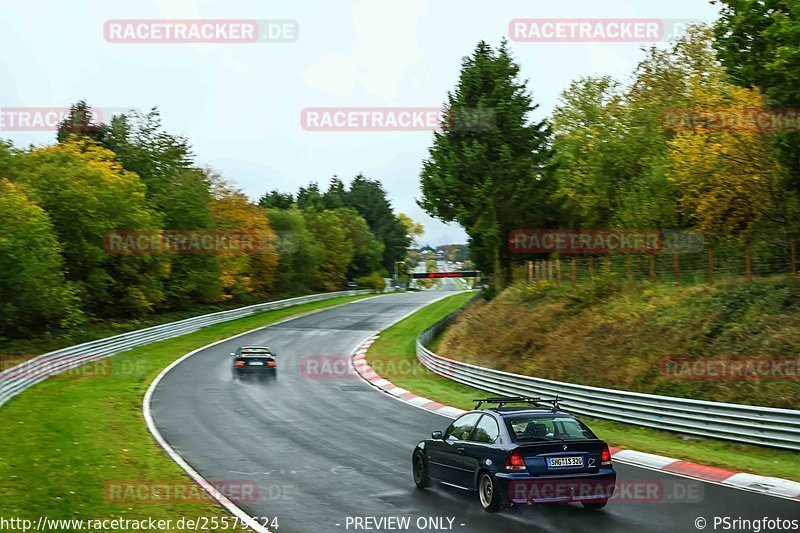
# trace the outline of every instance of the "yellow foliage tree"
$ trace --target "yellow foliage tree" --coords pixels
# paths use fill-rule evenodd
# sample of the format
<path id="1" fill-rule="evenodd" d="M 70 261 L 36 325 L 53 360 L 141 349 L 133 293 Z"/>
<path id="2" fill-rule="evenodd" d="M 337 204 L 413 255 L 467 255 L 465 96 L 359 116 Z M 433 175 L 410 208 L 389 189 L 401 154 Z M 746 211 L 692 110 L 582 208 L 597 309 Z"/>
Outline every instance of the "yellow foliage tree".
<path id="1" fill-rule="evenodd" d="M 214 198 L 211 209 L 218 230 L 230 230 L 250 232 L 256 237 L 257 252 L 245 254 L 223 254 L 218 257 L 222 272 L 221 277 L 226 294 L 232 296 L 246 294 L 265 296 L 274 291 L 274 284 L 279 258 L 275 244 L 276 240 L 265 211 L 249 201 L 246 195 L 240 191 L 232 188 L 217 175 L 210 175 L 214 190 Z"/>
<path id="2" fill-rule="evenodd" d="M 775 205 L 780 167 L 773 155 L 768 132 L 763 131 L 752 119 L 758 110 L 766 108 L 762 96 L 757 90 L 733 86 L 724 81 L 713 84 L 696 84 L 692 91 L 697 108 L 686 112 L 680 121 L 677 133 L 670 142 L 669 153 L 670 172 L 667 178 L 679 187 L 680 205 L 685 214 L 694 218 L 698 229 L 713 240 L 743 239 L 747 242 L 752 230 Z"/>

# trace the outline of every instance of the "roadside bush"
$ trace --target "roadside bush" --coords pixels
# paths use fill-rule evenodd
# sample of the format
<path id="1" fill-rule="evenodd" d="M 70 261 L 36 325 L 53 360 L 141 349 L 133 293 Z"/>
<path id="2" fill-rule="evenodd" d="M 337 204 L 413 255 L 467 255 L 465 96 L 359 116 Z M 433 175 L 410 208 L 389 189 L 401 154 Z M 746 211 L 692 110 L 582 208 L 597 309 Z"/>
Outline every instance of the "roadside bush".
<path id="1" fill-rule="evenodd" d="M 378 291 L 382 291 L 385 289 L 386 285 L 384 278 L 377 272 L 368 275 L 357 278 L 358 287 L 373 289 Z"/>

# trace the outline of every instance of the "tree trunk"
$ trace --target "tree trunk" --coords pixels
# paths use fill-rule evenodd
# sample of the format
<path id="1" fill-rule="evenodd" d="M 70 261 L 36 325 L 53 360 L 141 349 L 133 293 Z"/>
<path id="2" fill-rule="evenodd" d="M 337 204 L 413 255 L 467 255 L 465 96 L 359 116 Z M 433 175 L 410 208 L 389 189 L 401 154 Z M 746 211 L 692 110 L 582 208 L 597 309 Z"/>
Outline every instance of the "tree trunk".
<path id="1" fill-rule="evenodd" d="M 500 256 L 501 250 L 496 246 L 494 250 L 493 267 L 493 276 L 495 288 L 498 292 L 502 290 L 505 286 L 506 281 L 503 275 L 503 271 Z"/>
<path id="2" fill-rule="evenodd" d="M 679 273 L 680 269 L 679 264 L 679 255 L 676 251 L 673 254 L 674 283 L 677 286 L 679 283 Z"/>
<path id="3" fill-rule="evenodd" d="M 707 251 L 707 269 L 708 283 L 713 286 L 714 283 L 714 261 L 713 248 L 709 247 Z"/>
<path id="4" fill-rule="evenodd" d="M 746 276 L 748 283 L 752 283 L 753 279 L 752 267 L 751 260 L 751 246 L 749 242 L 745 242 L 745 264 Z"/>

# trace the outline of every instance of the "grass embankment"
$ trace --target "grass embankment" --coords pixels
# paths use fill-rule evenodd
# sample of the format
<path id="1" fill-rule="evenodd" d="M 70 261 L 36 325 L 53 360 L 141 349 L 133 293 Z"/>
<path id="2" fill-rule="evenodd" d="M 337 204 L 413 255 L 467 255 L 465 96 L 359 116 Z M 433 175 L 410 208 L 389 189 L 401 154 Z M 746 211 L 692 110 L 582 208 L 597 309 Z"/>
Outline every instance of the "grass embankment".
<path id="1" fill-rule="evenodd" d="M 797 453 L 763 447 L 744 445 L 709 439 L 687 438 L 672 433 L 607 421 L 582 417 L 598 435 L 612 445 L 745 472 L 800 481 L 800 462 Z M 462 293 L 432 304 L 381 333 L 380 337 L 368 350 L 367 359 L 379 374 L 398 386 L 435 401 L 464 409 L 474 409 L 473 399 L 491 394 L 435 375 L 420 365 L 415 358 L 415 338 L 424 329 L 462 305 L 472 295 Z M 503 327 L 497 326 L 494 337 L 483 340 L 488 345 L 496 339 Z M 476 309 L 467 309 L 464 314 L 474 315 Z M 475 304 L 478 310 L 488 304 L 479 302 Z"/>
<path id="2" fill-rule="evenodd" d="M 797 409 L 800 405 L 800 381 L 793 379 L 690 379 L 672 374 L 662 366 L 666 357 L 700 361 L 697 357 L 771 357 L 797 361 L 797 349 L 800 344 L 800 291 L 778 281 L 766 281 L 755 284 L 721 284 L 714 286 L 677 287 L 649 284 L 629 285 L 605 279 L 575 287 L 568 285 L 559 288 L 549 284 L 522 284 L 511 287 L 489 302 L 483 302 L 471 307 L 444 334 L 438 346 L 438 353 L 454 356 L 461 360 L 506 371 L 587 385 L 706 400 Z"/>
<path id="3" fill-rule="evenodd" d="M 142 398 L 150 383 L 163 368 L 182 355 L 209 343 L 295 315 L 357 300 L 369 296 L 347 296 L 263 313 L 234 321 L 208 327 L 196 332 L 131 350 L 112 357 L 111 371 L 101 377 L 89 375 L 51 378 L 16 397 L 0 408 L 4 428 L 0 435 L 0 516 L 35 519 L 40 516 L 55 518 L 84 518 L 177 519 L 182 517 L 223 516 L 228 512 L 213 503 L 167 503 L 107 501 L 103 491 L 108 483 L 124 481 L 188 484 L 191 479 L 168 458 L 147 430 L 141 411 Z"/>

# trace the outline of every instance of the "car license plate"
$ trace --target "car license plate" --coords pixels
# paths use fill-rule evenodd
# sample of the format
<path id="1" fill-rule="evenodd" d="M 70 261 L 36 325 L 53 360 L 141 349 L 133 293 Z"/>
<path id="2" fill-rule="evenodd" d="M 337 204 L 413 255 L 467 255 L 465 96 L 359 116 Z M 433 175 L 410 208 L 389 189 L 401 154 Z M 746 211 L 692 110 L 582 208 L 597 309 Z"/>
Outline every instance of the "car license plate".
<path id="1" fill-rule="evenodd" d="M 577 457 L 568 457 L 548 458 L 548 463 L 550 467 L 574 467 L 583 466 L 583 458 L 579 456 Z"/>
<path id="2" fill-rule="evenodd" d="M 249 362 L 250 367 L 251 366 L 263 366 L 264 364 L 263 362 L 259 361 Z"/>

